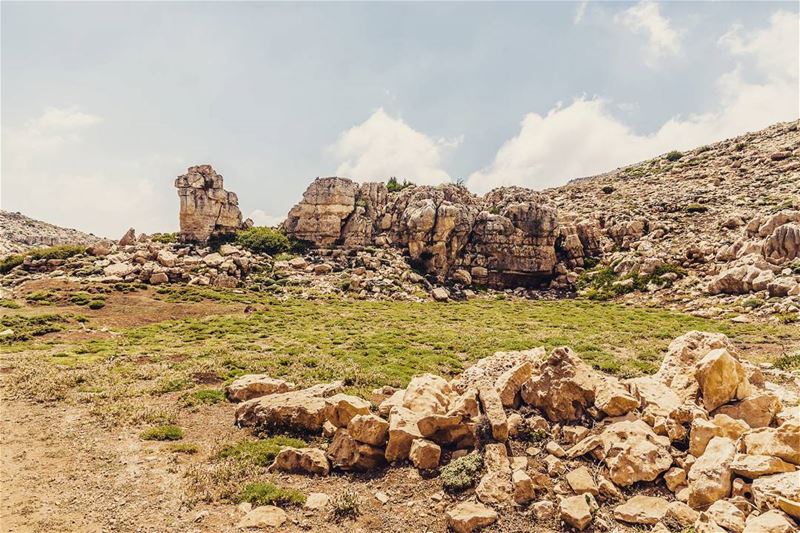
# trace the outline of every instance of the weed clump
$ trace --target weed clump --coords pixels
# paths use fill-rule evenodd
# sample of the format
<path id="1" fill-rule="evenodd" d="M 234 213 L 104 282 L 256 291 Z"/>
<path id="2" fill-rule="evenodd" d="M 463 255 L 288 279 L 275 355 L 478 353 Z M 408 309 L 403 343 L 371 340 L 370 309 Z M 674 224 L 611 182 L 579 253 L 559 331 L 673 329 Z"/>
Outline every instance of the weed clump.
<path id="1" fill-rule="evenodd" d="M 449 492 L 460 492 L 475 485 L 478 481 L 483 467 L 483 457 L 477 453 L 472 453 L 454 460 L 441 469 L 440 477 L 441 477 L 444 489 Z"/>
<path id="2" fill-rule="evenodd" d="M 360 507 L 360 500 L 356 492 L 349 489 L 347 489 L 334 496 L 331 500 L 331 508 L 332 520 L 336 522 L 346 519 L 355 519 L 361 514 Z"/>
<path id="3" fill-rule="evenodd" d="M 693 203 L 686 206 L 685 211 L 688 213 L 703 213 L 708 211 L 708 207 L 701 204 Z"/>
<path id="4" fill-rule="evenodd" d="M 242 462 L 265 467 L 270 465 L 282 448 L 287 447 L 292 447 L 301 448 L 308 445 L 303 440 L 281 435 L 258 440 L 244 440 L 232 445 L 227 445 L 220 450 L 216 456 L 220 459 L 225 459 L 230 458 Z"/>
<path id="5" fill-rule="evenodd" d="M 793 354 L 789 355 L 789 354 L 781 356 L 774 362 L 774 366 L 782 370 L 791 371 L 800 370 L 800 352 Z"/>
<path id="6" fill-rule="evenodd" d="M 256 482 L 245 485 L 240 492 L 238 499 L 241 502 L 248 502 L 254 505 L 298 506 L 303 505 L 306 501 L 306 496 L 296 489 L 279 487 L 271 483 L 261 482 Z"/>
<path id="7" fill-rule="evenodd" d="M 183 431 L 178 425 L 168 424 L 167 425 L 157 426 L 147 429 L 140 434 L 141 440 L 172 441 L 183 439 Z"/>
<path id="8" fill-rule="evenodd" d="M 0 274 L 6 274 L 14 268 L 20 265 L 24 262 L 24 256 L 16 254 L 13 254 L 1 259 L 0 260 Z"/>
<path id="9" fill-rule="evenodd" d="M 396 177 L 390 177 L 386 185 L 389 192 L 398 192 L 406 188 L 414 186 L 415 184 L 405 179 L 401 184 Z"/>
<path id="10" fill-rule="evenodd" d="M 666 159 L 671 162 L 675 162 L 679 160 L 683 157 L 683 154 L 679 151 L 675 150 L 671 150 L 666 156 Z"/>

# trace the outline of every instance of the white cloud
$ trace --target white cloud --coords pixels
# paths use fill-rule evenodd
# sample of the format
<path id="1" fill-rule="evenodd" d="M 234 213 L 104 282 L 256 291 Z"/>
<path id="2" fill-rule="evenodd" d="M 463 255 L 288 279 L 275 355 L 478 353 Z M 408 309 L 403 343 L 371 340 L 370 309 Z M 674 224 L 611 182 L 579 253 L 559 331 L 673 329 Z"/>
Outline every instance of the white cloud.
<path id="1" fill-rule="evenodd" d="M 89 139 L 93 133 L 92 128 L 104 121 L 101 117 L 84 112 L 75 107 L 61 108 L 50 107 L 44 110 L 41 115 L 26 121 L 19 127 L 9 127 L 3 129 L 2 164 L 3 184 L 0 205 L 5 209 L 19 210 L 25 214 L 48 222 L 93 232 L 102 236 L 118 237 L 133 223 L 140 232 L 171 231 L 177 226 L 177 199 L 170 179 L 165 179 L 183 166 L 179 159 L 145 154 L 134 160 L 111 159 L 111 163 L 98 155 Z"/>
<path id="2" fill-rule="evenodd" d="M 249 214 L 246 218 L 250 218 L 253 222 L 255 226 L 266 226 L 273 227 L 279 225 L 286 218 L 283 216 L 278 216 L 267 214 L 264 210 L 256 209 Z"/>
<path id="3" fill-rule="evenodd" d="M 588 3 L 588 0 L 582 0 L 578 5 L 574 16 L 573 23 L 577 25 L 582 21 L 585 14 Z"/>
<path id="4" fill-rule="evenodd" d="M 677 54 L 680 50 L 680 34 L 672 28 L 670 20 L 662 15 L 658 4 L 650 0 L 643 0 L 628 9 L 616 15 L 615 21 L 637 34 L 644 34 L 647 39 L 647 45 L 644 51 L 645 57 L 645 62 L 648 66 L 655 67 L 659 59 L 668 56 Z"/>
<path id="5" fill-rule="evenodd" d="M 687 149 L 762 128 L 774 122 L 797 119 L 799 114 L 798 63 L 798 16 L 780 11 L 772 17 L 768 28 L 743 35 L 738 28 L 721 39 L 720 44 L 741 59 L 754 61 L 759 82 L 745 81 L 743 64 L 717 80 L 719 108 L 712 112 L 670 119 L 651 135 L 640 135 L 612 115 L 610 102 L 598 98 L 577 100 L 567 106 L 558 106 L 544 115 L 530 113 L 523 118 L 519 134 L 501 147 L 491 165 L 471 175 L 467 184 L 479 193 L 503 185 L 523 185 L 539 189 L 563 184 L 570 179 L 595 174 L 652 157 L 673 149 Z"/>
<path id="6" fill-rule="evenodd" d="M 420 184 L 438 184 L 452 180 L 442 167 L 442 160 L 446 151 L 455 147 L 461 143 L 461 139 L 451 139 L 433 138 L 415 130 L 400 118 L 391 117 L 380 107 L 365 121 L 342 133 L 337 141 L 330 149 L 339 164 L 335 172 L 339 175 L 361 181 L 387 178 L 393 176 Z"/>

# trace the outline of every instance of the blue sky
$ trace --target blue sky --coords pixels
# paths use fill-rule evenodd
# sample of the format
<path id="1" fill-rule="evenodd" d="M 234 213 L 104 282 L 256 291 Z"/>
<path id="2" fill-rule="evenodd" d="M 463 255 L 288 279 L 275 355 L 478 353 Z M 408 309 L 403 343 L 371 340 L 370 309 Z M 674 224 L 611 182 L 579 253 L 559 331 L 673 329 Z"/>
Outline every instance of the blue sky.
<path id="1" fill-rule="evenodd" d="M 176 230 L 178 199 L 171 182 L 191 164 L 211 163 L 239 196 L 243 213 L 265 224 L 283 217 L 314 176 L 340 174 L 362 181 L 395 175 L 425 184 L 463 178 L 476 193 L 510 183 L 542 189 L 677 149 L 688 148 L 760 128 L 776 121 L 798 119 L 798 4 L 761 2 L 313 3 L 26 3 L 2 2 L 2 208 L 98 234 L 115 236 L 131 226 L 146 232 Z"/>

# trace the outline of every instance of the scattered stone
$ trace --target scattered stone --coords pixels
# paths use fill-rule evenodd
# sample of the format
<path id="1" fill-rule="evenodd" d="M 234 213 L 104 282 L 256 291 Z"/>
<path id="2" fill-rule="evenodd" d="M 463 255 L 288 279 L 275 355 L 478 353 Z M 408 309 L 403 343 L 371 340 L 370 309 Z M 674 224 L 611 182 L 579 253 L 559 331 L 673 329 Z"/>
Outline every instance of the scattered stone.
<path id="1" fill-rule="evenodd" d="M 423 439 L 415 439 L 412 443 L 409 454 L 409 458 L 416 468 L 423 470 L 430 470 L 438 467 L 441 455 L 441 448 L 433 442 Z"/>
<path id="2" fill-rule="evenodd" d="M 479 503 L 466 502 L 462 502 L 446 512 L 448 526 L 456 533 L 471 533 L 492 524 L 497 521 L 498 516 L 496 512 L 490 508 Z"/>
<path id="3" fill-rule="evenodd" d="M 353 417 L 357 415 L 365 415 L 369 414 L 370 408 L 370 403 L 364 399 L 354 396 L 340 393 L 325 399 L 326 406 L 325 411 L 326 418 L 335 426 L 342 428 L 347 428 Z"/>
<path id="4" fill-rule="evenodd" d="M 508 437 L 508 426 L 507 419 L 500 396 L 494 387 L 484 386 L 479 389 L 479 398 L 485 414 L 489 421 L 491 428 L 493 438 L 499 442 L 505 442 Z"/>
<path id="5" fill-rule="evenodd" d="M 748 517 L 745 528 L 743 533 L 796 533 L 797 528 L 785 514 L 776 510 L 772 510 L 759 515 L 752 514 Z"/>
<path id="6" fill-rule="evenodd" d="M 726 500 L 718 500 L 711 505 L 705 512 L 717 525 L 733 533 L 742 533 L 745 527 L 745 521 L 746 517 L 744 513 L 732 503 Z"/>
<path id="7" fill-rule="evenodd" d="M 729 467 L 737 475 L 752 479 L 771 474 L 790 472 L 794 471 L 795 467 L 777 457 L 766 455 L 757 455 L 737 454 Z"/>
<path id="8" fill-rule="evenodd" d="M 270 471 L 279 471 L 327 476 L 330 471 L 330 464 L 324 452 L 317 448 L 294 448 L 288 447 L 281 450 L 276 456 L 273 462 L 268 469 Z"/>
<path id="9" fill-rule="evenodd" d="M 523 470 L 517 469 L 512 472 L 513 500 L 519 505 L 523 505 L 531 501 L 534 497 L 535 493 L 532 478 Z"/>
<path id="10" fill-rule="evenodd" d="M 711 411 L 735 399 L 745 399 L 750 393 L 750 385 L 743 366 L 725 348 L 720 348 L 708 352 L 697 364 L 695 376 L 702 392 L 704 406 L 706 410 Z"/>
<path id="11" fill-rule="evenodd" d="M 482 503 L 491 504 L 495 504 L 507 502 L 512 498 L 512 485 L 511 478 L 512 472 L 505 445 L 496 443 L 494 444 L 487 444 L 484 451 L 484 464 L 486 468 L 486 472 L 481 479 L 475 491 L 478 498 Z"/>
<path id="12" fill-rule="evenodd" d="M 237 528 L 242 529 L 257 528 L 255 529 L 277 528 L 283 525 L 287 519 L 286 513 L 278 507 L 270 505 L 256 507 L 253 509 L 242 518 L 237 524 Z"/>
<path id="13" fill-rule="evenodd" d="M 615 519 L 629 523 L 651 525 L 655 524 L 664 518 L 667 513 L 669 502 L 663 498 L 640 495 L 636 495 L 623 504 L 616 507 L 613 514 Z"/>
<path id="14" fill-rule="evenodd" d="M 594 511 L 599 508 L 591 493 L 564 498 L 560 501 L 560 514 L 562 521 L 580 531 L 586 528 L 592 522 Z"/>
<path id="15" fill-rule="evenodd" d="M 312 492 L 308 494 L 304 508 L 309 510 L 316 511 L 320 511 L 325 509 L 329 504 L 330 500 L 330 496 L 324 493 L 316 492 Z"/>
<path id="16" fill-rule="evenodd" d="M 355 441 L 346 429 L 339 428 L 336 432 L 327 450 L 327 454 L 330 458 L 334 466 L 343 470 L 349 470 L 366 471 L 373 470 L 381 466 L 385 463 L 384 449 Z"/>
<path id="17" fill-rule="evenodd" d="M 350 434 L 357 441 L 374 446 L 383 446 L 386 444 L 389 427 L 389 423 L 378 416 L 371 414 L 359 414 L 352 417 L 347 427 Z"/>
<path id="18" fill-rule="evenodd" d="M 695 461 L 688 473 L 689 489 L 689 496 L 688 505 L 695 509 L 703 508 L 720 499 L 728 497 L 731 491 L 732 475 L 730 465 L 735 457 L 736 451 L 733 441 L 724 437 L 714 437 L 709 443 L 704 454 Z"/>
<path id="19" fill-rule="evenodd" d="M 565 477 L 572 490 L 577 494 L 589 493 L 596 496 L 599 495 L 599 490 L 590 471 L 585 466 L 581 466 L 567 473 Z"/>
<path id="20" fill-rule="evenodd" d="M 753 455 L 767 455 L 777 457 L 795 465 L 800 465 L 800 445 L 800 423 L 788 422 L 777 428 L 762 428 L 751 431 L 743 436 L 743 446 L 747 453 Z"/>

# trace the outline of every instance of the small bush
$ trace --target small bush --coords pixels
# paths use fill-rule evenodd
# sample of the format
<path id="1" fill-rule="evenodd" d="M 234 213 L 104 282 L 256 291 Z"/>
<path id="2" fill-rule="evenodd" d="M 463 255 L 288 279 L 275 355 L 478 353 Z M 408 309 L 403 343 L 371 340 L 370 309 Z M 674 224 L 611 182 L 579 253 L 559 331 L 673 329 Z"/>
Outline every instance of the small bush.
<path id="1" fill-rule="evenodd" d="M 24 256 L 16 254 L 10 255 L 4 258 L 0 259 L 0 274 L 6 274 L 14 268 L 22 264 L 24 260 Z"/>
<path id="2" fill-rule="evenodd" d="M 331 499 L 332 519 L 337 522 L 346 519 L 355 519 L 361 514 L 360 507 L 360 500 L 356 492 L 349 489 L 347 489 L 336 495 Z"/>
<path id="3" fill-rule="evenodd" d="M 11 299 L 0 299 L 0 307 L 11 309 L 18 309 L 22 307 L 21 304 L 20 304 L 15 301 Z"/>
<path id="4" fill-rule="evenodd" d="M 610 194 L 615 191 L 615 188 L 614 187 L 610 185 L 605 185 L 607 186 L 603 186 L 601 190 L 604 194 Z"/>
<path id="5" fill-rule="evenodd" d="M 688 213 L 703 213 L 708 211 L 708 207 L 701 204 L 693 203 L 688 205 L 684 210 Z"/>
<path id="6" fill-rule="evenodd" d="M 782 356 L 775 360 L 774 366 L 780 369 L 787 371 L 800 370 L 800 352 L 792 355 L 787 354 L 787 355 Z"/>
<path id="7" fill-rule="evenodd" d="M 683 157 L 683 154 L 678 151 L 675 150 L 671 151 L 665 156 L 667 160 L 671 162 L 675 162 L 679 160 Z"/>
<path id="8" fill-rule="evenodd" d="M 398 192 L 408 187 L 414 186 L 414 183 L 405 180 L 401 183 L 399 183 L 396 177 L 390 177 L 386 184 L 389 192 Z"/>
<path id="9" fill-rule="evenodd" d="M 152 235 L 151 234 L 150 239 L 154 242 L 156 242 L 165 244 L 169 244 L 177 242 L 177 233 L 156 233 Z"/>
<path id="10" fill-rule="evenodd" d="M 86 247 L 78 245 L 61 245 L 45 248 L 33 249 L 27 254 L 33 259 L 39 260 L 44 259 L 48 260 L 53 259 L 66 259 L 76 255 L 84 254 L 86 251 Z"/>
<path id="11" fill-rule="evenodd" d="M 271 483 L 259 482 L 246 484 L 241 491 L 238 498 L 240 502 L 248 502 L 256 506 L 265 505 L 288 506 L 298 506 L 303 505 L 306 501 L 306 496 L 296 489 L 278 487 Z"/>
<path id="12" fill-rule="evenodd" d="M 89 301 L 88 308 L 94 310 L 98 310 L 104 307 L 105 307 L 105 302 L 102 300 L 94 300 L 90 302 Z"/>
<path id="13" fill-rule="evenodd" d="M 263 253 L 271 255 L 289 251 L 291 248 L 291 243 L 285 234 L 278 229 L 267 227 L 253 227 L 238 232 L 236 238 L 236 243 L 245 248 L 257 253 Z"/>
<path id="14" fill-rule="evenodd" d="M 168 424 L 150 428 L 142 432 L 140 436 L 142 440 L 171 441 L 179 440 L 183 438 L 183 431 L 179 426 Z"/>
<path id="15" fill-rule="evenodd" d="M 177 453 L 190 455 L 198 453 L 199 449 L 197 445 L 188 443 L 174 443 L 176 444 L 171 444 L 166 447 L 166 450 L 172 453 Z"/>
<path id="16" fill-rule="evenodd" d="M 441 469 L 441 477 L 444 489 L 449 492 L 460 492 L 475 485 L 479 479 L 483 466 L 483 458 L 477 453 L 472 453 L 463 457 L 454 460 Z"/>
<path id="17" fill-rule="evenodd" d="M 245 440 L 232 445 L 225 446 L 218 453 L 218 458 L 223 459 L 230 458 L 260 466 L 269 466 L 272 462 L 280 450 L 284 447 L 295 447 L 300 448 L 308 445 L 303 440 L 286 436 L 279 435 L 258 440 Z"/>
<path id="18" fill-rule="evenodd" d="M 193 392 L 191 395 L 192 399 L 198 403 L 211 404 L 222 402 L 226 399 L 223 391 L 218 389 L 204 389 Z"/>
<path id="19" fill-rule="evenodd" d="M 764 300 L 757 298 L 747 298 L 742 304 L 745 308 L 755 309 L 761 307 L 765 304 Z"/>

